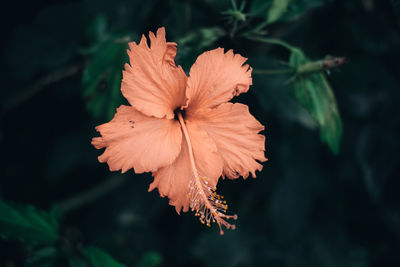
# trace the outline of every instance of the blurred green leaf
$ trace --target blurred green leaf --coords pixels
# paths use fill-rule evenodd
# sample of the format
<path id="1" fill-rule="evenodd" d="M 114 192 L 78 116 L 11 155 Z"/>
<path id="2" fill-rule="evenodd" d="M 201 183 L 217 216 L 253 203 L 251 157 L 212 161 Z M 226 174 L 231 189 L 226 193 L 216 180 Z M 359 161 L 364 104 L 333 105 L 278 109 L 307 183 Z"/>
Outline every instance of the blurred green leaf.
<path id="1" fill-rule="evenodd" d="M 144 254 L 140 260 L 136 265 L 136 267 L 155 267 L 160 266 L 162 262 L 162 258 L 160 254 L 156 252 L 149 251 Z"/>
<path id="2" fill-rule="evenodd" d="M 218 39 L 226 34 L 224 30 L 218 27 L 214 27 L 210 28 L 202 28 L 196 31 L 190 33 L 185 36 L 176 42 L 180 45 L 192 46 L 195 50 L 201 50 L 211 45 L 218 40 Z"/>
<path id="3" fill-rule="evenodd" d="M 244 7 L 245 7 L 245 3 L 244 1 L 240 4 L 239 8 L 237 5 L 235 1 L 236 0 L 233 0 L 231 1 L 232 7 L 221 13 L 222 14 L 227 16 L 227 19 L 230 23 L 236 20 L 237 21 L 245 21 L 246 19 L 246 14 L 243 13 Z"/>
<path id="4" fill-rule="evenodd" d="M 108 36 L 107 29 L 107 21 L 106 17 L 100 14 L 101 15 L 97 15 L 89 26 L 88 31 L 88 35 L 90 39 L 90 41 L 95 42 L 99 42 L 104 41 L 107 37 Z"/>
<path id="5" fill-rule="evenodd" d="M 25 264 L 26 267 L 46 267 L 57 266 L 56 264 L 58 253 L 57 248 L 53 247 L 45 247 L 41 249 L 37 251 L 36 250 L 32 257 L 28 258 Z"/>
<path id="6" fill-rule="evenodd" d="M 267 23 L 269 24 L 274 22 L 278 20 L 286 11 L 291 1 L 289 0 L 274 0 L 271 6 L 268 11 L 267 16 Z"/>
<path id="7" fill-rule="evenodd" d="M 88 109 L 95 118 L 111 119 L 117 107 L 122 104 L 123 100 L 120 88 L 122 77 L 123 64 L 127 61 L 127 55 L 126 51 L 127 47 L 127 41 L 114 37 L 110 37 L 107 41 L 103 42 L 94 53 L 83 73 L 83 87 L 84 85 L 83 95 L 86 101 Z"/>
<path id="8" fill-rule="evenodd" d="M 253 2 L 252 0 L 250 7 L 251 15 L 257 17 L 261 17 L 265 18 L 268 12 L 268 11 L 272 4 L 273 0 L 254 0 Z"/>
<path id="9" fill-rule="evenodd" d="M 59 219 L 59 214 L 55 208 L 49 212 L 41 211 L 30 205 L 24 206 L 10 205 L 1 200 L 0 201 L 0 235 L 2 238 L 19 240 L 28 245 L 49 244 L 53 243 L 58 239 Z"/>
<path id="10" fill-rule="evenodd" d="M 314 8 L 316 8 L 321 6 L 326 2 L 323 0 L 294 0 L 296 1 L 291 1 L 290 5 L 288 7 L 286 12 L 281 16 L 279 20 L 287 22 L 291 21 L 296 20 L 303 16 L 309 11 Z"/>
<path id="11" fill-rule="evenodd" d="M 123 267 L 126 266 L 118 262 L 110 256 L 110 255 L 98 248 L 90 246 L 83 249 L 83 253 L 85 257 L 92 267 Z M 145 265 L 148 266 L 154 266 L 152 265 Z"/>
<path id="12" fill-rule="evenodd" d="M 279 21 L 286 22 L 292 21 L 297 19 L 304 15 L 309 10 L 323 5 L 325 0 L 297 0 L 293 1 L 287 0 L 256 0 L 252 2 L 250 7 L 251 15 L 257 17 L 261 17 L 265 18 L 268 24 Z"/>
<path id="13" fill-rule="evenodd" d="M 320 127 L 320 135 L 321 141 L 326 142 L 329 146 L 334 154 L 338 154 L 342 135 L 342 123 L 333 92 L 324 74 L 320 72 L 318 73 L 303 75 L 297 75 L 294 82 L 295 95 L 299 102 L 305 109 L 309 111 Z M 301 50 L 293 50 L 290 57 L 290 63 L 291 67 L 297 68 L 303 64 L 310 62 Z"/>
<path id="14" fill-rule="evenodd" d="M 245 2 L 243 1 L 239 7 L 236 4 L 235 0 L 232 0 L 231 3 L 232 3 L 232 7 L 221 13 L 225 16 L 225 21 L 226 19 L 227 23 L 231 25 L 231 27 L 230 34 L 232 38 L 234 36 L 236 31 L 239 24 L 245 22 L 246 20 L 246 15 L 243 11 L 245 6 Z"/>

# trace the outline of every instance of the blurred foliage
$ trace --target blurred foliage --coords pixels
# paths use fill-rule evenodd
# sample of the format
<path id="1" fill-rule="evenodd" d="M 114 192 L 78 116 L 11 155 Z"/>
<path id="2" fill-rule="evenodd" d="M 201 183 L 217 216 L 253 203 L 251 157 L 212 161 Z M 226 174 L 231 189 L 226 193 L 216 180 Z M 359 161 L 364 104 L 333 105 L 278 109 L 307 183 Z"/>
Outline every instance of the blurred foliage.
<path id="1" fill-rule="evenodd" d="M 162 259 L 159 253 L 150 251 L 144 254 L 141 259 L 136 265 L 138 267 L 156 267 L 161 265 Z"/>
<path id="2" fill-rule="evenodd" d="M 32 245 L 47 243 L 53 243 L 57 239 L 58 225 L 57 212 L 54 208 L 49 214 L 38 210 L 31 206 L 27 206 L 13 207 L 0 200 L 0 214 L 2 215 L 0 219 L 0 227 L 1 231 L 0 234 L 3 238 L 10 239 L 16 239 L 21 240 L 25 243 Z"/>
<path id="3" fill-rule="evenodd" d="M 321 140 L 327 143 L 335 154 L 339 154 L 339 147 L 342 135 L 342 123 L 333 92 L 324 74 L 320 73 L 306 73 L 304 74 L 300 74 L 295 78 L 294 85 L 295 95 L 301 105 L 307 109 L 320 126 L 320 132 Z M 290 57 L 290 66 L 297 69 L 299 72 L 299 68 L 310 62 L 302 52 L 297 49 L 292 51 Z"/>
<path id="4" fill-rule="evenodd" d="M 325 1 L 323 0 L 308 0 L 310 1 L 302 0 L 286 0 L 282 1 L 270 0 L 256 0 L 251 2 L 250 10 L 252 15 L 261 17 L 265 17 L 269 24 L 276 21 L 289 21 L 294 20 L 299 18 L 312 8 L 315 8 L 323 5 Z"/>
<path id="5" fill-rule="evenodd" d="M 267 13 L 266 20 L 267 24 L 269 24 L 275 22 L 284 14 L 285 14 L 290 2 L 290 0 L 281 0 L 283 1 L 274 0 L 271 4 L 270 8 L 269 8 Z"/>
<path id="6" fill-rule="evenodd" d="M 8 1 L 2 4 L 1 28 L 3 40 L 0 44 L 2 85 L 0 92 L 0 196 L 6 201 L 0 201 L 0 266 L 277 266 L 300 267 L 305 266 L 400 267 L 400 227 L 399 166 L 396 152 L 400 150 L 398 104 L 400 81 L 400 13 L 398 0 L 281 0 L 218 1 L 214 0 L 95 0 L 40 1 Z M 166 199 L 160 199 L 157 192 L 146 192 L 152 179 L 150 174 L 137 175 L 132 172 L 122 175 L 110 174 L 107 166 L 97 162 L 98 152 L 89 143 L 95 134 L 94 127 L 109 120 L 119 105 L 125 104 L 120 88 L 123 67 L 127 61 L 127 42 L 140 40 L 140 35 L 166 26 L 167 40 L 179 43 L 176 61 L 188 73 L 197 56 L 209 49 L 223 47 L 244 55 L 253 69 L 253 84 L 249 92 L 233 100 L 249 105 L 252 114 L 265 126 L 267 162 L 255 180 L 220 181 L 217 188 L 229 201 L 233 213 L 238 213 L 237 229 L 219 237 L 217 227 L 204 228 L 191 213 L 176 215 Z M 350 63 L 328 69 L 321 64 L 333 54 L 350 58 Z"/>
<path id="7" fill-rule="evenodd" d="M 336 156 L 339 152 L 339 148 L 342 135 L 342 123 L 333 92 L 323 72 L 326 71 L 329 73 L 329 68 L 336 67 L 346 62 L 345 58 L 333 58 L 329 56 L 323 60 L 313 61 L 309 60 L 299 48 L 290 45 L 280 40 L 260 37 L 253 39 L 261 42 L 280 45 L 286 48 L 290 51 L 289 67 L 287 69 L 267 70 L 256 70 L 258 74 L 289 74 L 293 75 L 288 81 L 293 82 L 295 95 L 300 104 L 308 111 L 317 122 L 320 128 L 320 137 L 322 141 L 327 143 Z"/>
<path id="8" fill-rule="evenodd" d="M 0 221 L 0 237 L 7 239 L 13 239 L 18 240 L 25 244 L 33 254 L 28 257 L 26 264 L 29 266 L 69 266 L 73 267 L 78 266 L 87 267 L 94 266 L 121 267 L 125 266 L 117 262 L 109 255 L 103 251 L 95 247 L 90 246 L 86 247 L 72 245 L 69 240 L 65 239 L 59 235 L 59 224 L 62 215 L 56 206 L 49 212 L 41 211 L 30 205 L 26 206 L 18 205 L 10 205 L 0 199 L 0 214 L 2 215 Z M 68 265 L 62 262 L 62 258 L 67 258 Z M 73 255 L 77 253 L 80 257 Z"/>
<path id="9" fill-rule="evenodd" d="M 89 266 L 110 267 L 121 267 L 126 266 L 117 262 L 109 255 L 103 251 L 95 247 L 88 247 L 84 249 L 83 248 L 83 253 L 86 258 L 88 259 L 89 265 Z"/>
<path id="10" fill-rule="evenodd" d="M 113 116 L 117 107 L 120 105 L 123 99 L 120 92 L 120 86 L 122 78 L 122 71 L 124 63 L 128 60 L 126 51 L 128 47 L 127 43 L 129 39 L 128 35 L 123 36 L 107 33 L 107 22 L 105 16 L 97 16 L 89 26 L 88 35 L 93 45 L 87 49 L 82 49 L 81 53 L 85 54 L 90 56 L 90 61 L 86 66 L 83 73 L 83 97 L 87 103 L 87 107 L 93 117 L 110 120 Z"/>

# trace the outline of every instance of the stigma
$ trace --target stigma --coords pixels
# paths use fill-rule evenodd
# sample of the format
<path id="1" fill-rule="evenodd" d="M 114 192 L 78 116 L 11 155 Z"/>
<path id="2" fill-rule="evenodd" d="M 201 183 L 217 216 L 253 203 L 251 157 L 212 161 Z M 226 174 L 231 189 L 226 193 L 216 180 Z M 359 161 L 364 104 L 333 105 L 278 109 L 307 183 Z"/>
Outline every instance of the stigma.
<path id="1" fill-rule="evenodd" d="M 216 193 L 216 188 L 209 185 L 207 178 L 202 176 L 198 176 L 197 179 L 192 179 L 189 185 L 189 206 L 192 211 L 195 212 L 195 216 L 198 216 L 201 223 L 209 227 L 211 226 L 211 223 L 217 223 L 220 229 L 220 234 L 223 235 L 222 225 L 229 229 L 235 230 L 235 225 L 229 223 L 224 219 L 237 219 L 237 215 L 226 215 L 226 211 L 228 210 L 228 205 L 224 199 L 224 197 Z"/>

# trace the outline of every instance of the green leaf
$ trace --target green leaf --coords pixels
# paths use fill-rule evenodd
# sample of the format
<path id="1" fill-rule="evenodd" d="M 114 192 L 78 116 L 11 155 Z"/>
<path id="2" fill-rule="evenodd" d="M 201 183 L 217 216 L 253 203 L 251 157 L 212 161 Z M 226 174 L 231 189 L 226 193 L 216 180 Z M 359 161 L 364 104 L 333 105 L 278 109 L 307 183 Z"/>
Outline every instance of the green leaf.
<path id="1" fill-rule="evenodd" d="M 177 43 L 180 45 L 190 46 L 194 48 L 196 50 L 203 50 L 203 49 L 208 47 L 214 43 L 220 38 L 226 34 L 226 32 L 222 29 L 218 27 L 212 27 L 210 28 L 202 28 L 196 31 L 192 32 L 188 34 L 184 37 L 178 40 Z"/>
<path id="2" fill-rule="evenodd" d="M 300 65 L 309 62 L 309 61 L 306 57 L 304 53 L 299 49 L 295 50 L 296 49 L 291 49 L 291 52 L 289 62 L 292 67 L 296 67 L 296 68 Z"/>
<path id="3" fill-rule="evenodd" d="M 55 209 L 49 212 L 39 210 L 32 206 L 20 206 L 8 204 L 1 200 L 0 201 L 0 235 L 2 238 L 19 240 L 28 245 L 50 244 L 54 242 L 58 239 L 58 232 L 59 228 L 58 224 L 59 220 L 59 212 Z"/>
<path id="4" fill-rule="evenodd" d="M 266 14 L 268 14 L 268 11 L 272 4 L 273 0 L 253 0 L 250 5 L 250 14 L 255 17 L 261 17 L 265 18 Z"/>
<path id="5" fill-rule="evenodd" d="M 162 262 L 162 258 L 160 254 L 156 252 L 149 251 L 144 254 L 141 259 L 136 265 L 136 267 L 155 267 L 160 266 Z"/>
<path id="6" fill-rule="evenodd" d="M 333 92 L 325 76 L 322 72 L 304 75 L 297 75 L 294 84 L 295 95 L 300 104 L 308 111 L 317 122 L 320 128 L 320 140 L 328 144 L 334 154 L 338 154 L 342 135 L 342 123 Z M 310 62 L 300 50 L 298 50 L 291 53 L 290 64 L 292 67 L 296 68 L 303 64 Z"/>
<path id="7" fill-rule="evenodd" d="M 298 0 L 294 1 L 291 1 L 290 5 L 288 6 L 287 10 L 279 19 L 279 21 L 283 21 L 287 22 L 291 21 L 296 20 L 303 16 L 309 11 L 314 8 L 316 8 L 321 6 L 326 2 L 323 0 Z"/>
<path id="8" fill-rule="evenodd" d="M 26 267 L 48 267 L 57 266 L 56 262 L 58 258 L 58 252 L 56 248 L 54 247 L 45 247 L 37 251 L 35 251 L 34 255 L 27 259 L 26 263 L 25 264 Z"/>
<path id="9" fill-rule="evenodd" d="M 107 28 L 107 20 L 105 16 L 101 15 L 97 15 L 89 26 L 88 28 L 88 32 L 87 34 L 91 41 L 94 42 L 98 42 L 103 41 L 108 37 Z"/>
<path id="10" fill-rule="evenodd" d="M 122 77 L 123 64 L 127 61 L 127 55 L 126 51 L 127 47 L 127 42 L 124 42 L 115 37 L 107 40 L 100 45 L 93 55 L 83 74 L 83 87 L 84 85 L 83 95 L 86 101 L 88 109 L 95 118 L 102 119 L 110 119 L 112 118 L 116 108 L 123 103 L 123 100 L 120 88 Z"/>
<path id="11" fill-rule="evenodd" d="M 323 94 L 324 99 L 326 99 L 325 112 L 326 119 L 324 125 L 321 126 L 320 135 L 321 140 L 327 143 L 336 156 L 339 152 L 340 148 L 340 144 L 343 132 L 343 128 L 341 119 L 333 92 L 333 91 L 324 74 L 320 73 L 319 75 L 318 73 L 319 81 L 317 84 Z"/>
<path id="12" fill-rule="evenodd" d="M 267 23 L 269 24 L 274 22 L 278 20 L 286 11 L 290 2 L 290 0 L 274 0 L 271 6 L 268 11 L 267 18 Z"/>
<path id="13" fill-rule="evenodd" d="M 268 23 L 279 22 L 277 21 L 287 22 L 292 21 L 298 19 L 307 13 L 310 9 L 318 7 L 324 5 L 324 0 L 298 0 L 294 1 L 286 0 L 254 0 L 251 4 L 250 8 L 252 16 L 265 18 Z"/>
<path id="14" fill-rule="evenodd" d="M 83 249 L 83 253 L 85 257 L 92 267 L 123 267 L 126 266 L 118 262 L 110 256 L 110 255 L 98 248 L 90 246 Z"/>

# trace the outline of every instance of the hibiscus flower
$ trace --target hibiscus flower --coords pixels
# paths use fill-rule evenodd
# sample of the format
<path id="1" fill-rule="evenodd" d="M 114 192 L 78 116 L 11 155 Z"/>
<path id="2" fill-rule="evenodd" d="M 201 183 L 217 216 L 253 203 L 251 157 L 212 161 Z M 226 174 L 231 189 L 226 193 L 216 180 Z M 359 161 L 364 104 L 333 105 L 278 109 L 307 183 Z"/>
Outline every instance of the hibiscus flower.
<path id="1" fill-rule="evenodd" d="M 123 105 L 119 107 L 113 119 L 109 122 L 96 127 L 101 136 L 93 138 L 92 143 L 97 149 L 105 148 L 104 152 L 99 158 L 99 162 L 107 162 L 111 171 L 121 170 L 123 173 L 133 168 L 136 173 L 151 172 L 155 180 L 150 184 L 149 191 L 157 188 L 161 197 L 168 196 L 170 205 L 175 206 L 176 212 L 192 210 L 199 217 L 201 222 L 209 226 L 211 222 L 217 222 L 223 235 L 222 226 L 233 229 L 234 227 L 225 220 L 238 217 L 226 214 L 228 206 L 221 196 L 216 193 L 216 186 L 220 177 L 234 179 L 241 176 L 245 179 L 251 174 L 255 177 L 255 171 L 263 169 L 260 163 L 266 161 L 264 154 L 265 137 L 258 133 L 265 128 L 250 114 L 247 105 L 227 102 L 236 96 L 247 91 L 252 83 L 251 68 L 244 64 L 247 59 L 230 50 L 225 53 L 221 47 L 201 54 L 191 68 L 189 78 L 180 66 L 176 66 L 174 61 L 178 44 L 166 41 L 164 28 L 159 28 L 156 35 L 149 33 L 150 47 L 144 34 L 139 44 L 130 43 L 128 52 L 130 64 L 125 64 L 121 88 L 122 93 L 131 106 Z"/>

